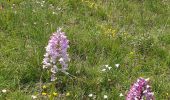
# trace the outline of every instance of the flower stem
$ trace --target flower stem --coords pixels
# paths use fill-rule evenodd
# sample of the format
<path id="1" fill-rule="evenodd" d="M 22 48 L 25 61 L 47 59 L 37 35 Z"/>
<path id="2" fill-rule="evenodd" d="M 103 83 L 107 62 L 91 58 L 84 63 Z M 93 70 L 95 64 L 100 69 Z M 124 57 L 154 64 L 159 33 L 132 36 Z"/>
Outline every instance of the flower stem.
<path id="1" fill-rule="evenodd" d="M 55 80 L 53 83 L 52 81 L 51 92 L 50 100 L 54 100 L 53 92 L 55 91 Z"/>

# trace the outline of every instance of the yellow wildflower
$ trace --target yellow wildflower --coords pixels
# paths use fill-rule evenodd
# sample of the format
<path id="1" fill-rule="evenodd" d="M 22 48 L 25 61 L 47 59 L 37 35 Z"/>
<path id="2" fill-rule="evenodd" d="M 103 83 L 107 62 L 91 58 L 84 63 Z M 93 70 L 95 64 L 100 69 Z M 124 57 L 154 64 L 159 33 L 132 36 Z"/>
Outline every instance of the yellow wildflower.
<path id="1" fill-rule="evenodd" d="M 83 2 L 85 2 L 89 3 L 90 2 L 86 0 Z"/>
<path id="2" fill-rule="evenodd" d="M 68 92 L 67 91 L 66 96 L 70 96 L 70 93 Z"/>
<path id="3" fill-rule="evenodd" d="M 112 30 L 112 35 L 114 38 L 116 30 Z"/>
<path id="4" fill-rule="evenodd" d="M 58 93 L 54 92 L 53 93 L 54 96 L 58 96 Z"/>
<path id="5" fill-rule="evenodd" d="M 43 89 L 46 89 L 47 88 L 44 84 L 43 87 Z"/>
<path id="6" fill-rule="evenodd" d="M 95 3 L 90 3 L 90 8 L 93 8 L 94 4 Z"/>
<path id="7" fill-rule="evenodd" d="M 107 33 L 111 33 L 111 29 L 109 29 L 108 28 Z"/>
<path id="8" fill-rule="evenodd" d="M 42 91 L 42 95 L 45 96 L 48 94 L 44 92 L 43 93 Z"/>
<path id="9" fill-rule="evenodd" d="M 124 35 L 127 35 L 126 31 L 125 33 L 124 31 Z"/>
<path id="10" fill-rule="evenodd" d="M 133 55 L 135 53 L 131 51 L 130 54 L 131 55 Z"/>

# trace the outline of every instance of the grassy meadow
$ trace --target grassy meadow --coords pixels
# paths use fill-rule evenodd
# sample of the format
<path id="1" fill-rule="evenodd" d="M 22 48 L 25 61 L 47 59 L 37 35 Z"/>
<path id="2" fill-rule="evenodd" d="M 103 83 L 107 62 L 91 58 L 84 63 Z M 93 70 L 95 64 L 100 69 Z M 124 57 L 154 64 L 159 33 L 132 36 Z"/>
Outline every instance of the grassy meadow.
<path id="1" fill-rule="evenodd" d="M 58 95 L 64 94 L 60 97 L 56 97 L 56 100 L 89 100 L 93 99 L 98 100 L 103 100 L 106 94 L 108 100 L 125 100 L 126 95 L 132 83 L 136 81 L 138 77 L 150 78 L 150 84 L 154 93 L 156 100 L 170 100 L 170 17 L 170 0 L 0 0 L 0 100 L 32 100 L 32 95 L 36 95 L 38 100 L 48 100 L 50 77 L 49 72 L 42 69 L 42 64 L 43 56 L 45 52 L 45 48 L 52 33 L 56 31 L 59 26 L 66 34 L 69 41 L 70 48 L 68 50 L 70 59 L 68 72 L 75 77 L 70 77 L 61 73 L 57 74 L 58 81 L 57 79 L 56 91 Z M 41 91 L 47 92 L 47 95 L 42 96 Z M 47 90 L 43 90 L 42 85 L 47 86 Z M 1 92 L 4 88 L 8 91 L 5 93 Z M 111 67 L 110 69 L 105 68 L 105 64 Z M 115 64 L 120 64 L 120 66 L 116 68 Z M 94 96 L 90 98 L 89 94 L 93 94 Z M 123 96 L 119 96 L 122 92 Z"/>

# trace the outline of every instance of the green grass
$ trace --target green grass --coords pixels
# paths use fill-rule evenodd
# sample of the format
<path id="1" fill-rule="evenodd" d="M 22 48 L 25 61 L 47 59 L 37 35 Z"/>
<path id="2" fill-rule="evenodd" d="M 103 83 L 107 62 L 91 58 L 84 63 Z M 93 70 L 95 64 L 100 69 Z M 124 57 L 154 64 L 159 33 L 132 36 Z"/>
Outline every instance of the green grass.
<path id="1" fill-rule="evenodd" d="M 65 97 L 62 99 L 75 100 L 86 100 L 90 99 L 88 96 L 91 92 L 97 96 L 97 100 L 102 100 L 104 94 L 108 95 L 108 100 L 124 100 L 125 97 L 119 97 L 120 93 L 126 94 L 129 89 L 131 84 L 139 77 L 150 78 L 151 82 L 150 83 L 155 94 L 157 100 L 170 100 L 170 43 L 170 18 L 169 20 L 170 12 L 170 2 L 167 0 L 94 0 L 96 1 L 86 0 L 83 1 L 79 0 L 45 0 L 45 3 L 42 3 L 42 0 L 11 0 L 8 2 L 5 0 L 1 0 L 0 3 L 0 90 L 5 89 L 9 90 L 7 94 L 0 93 L 0 100 L 15 100 L 30 100 L 32 95 L 38 94 L 40 90 L 39 86 L 41 73 L 43 77 L 42 80 L 44 84 L 49 84 L 49 79 L 47 71 L 42 71 L 42 63 L 43 55 L 45 52 L 45 47 L 51 34 L 56 31 L 57 27 L 62 27 L 70 41 L 70 45 L 69 52 L 71 60 L 69 64 L 69 73 L 77 77 L 78 78 L 73 80 L 66 76 L 58 76 L 59 79 L 63 79 L 65 85 L 65 90 L 71 94 L 69 97 Z M 113 67 L 112 69 L 106 72 L 102 72 L 103 65 L 107 64 Z M 114 67 L 117 63 L 121 64 L 119 68 Z M 115 30 L 115 34 L 107 31 L 109 30 Z M 61 87 L 57 92 L 61 92 L 63 88 Z"/>

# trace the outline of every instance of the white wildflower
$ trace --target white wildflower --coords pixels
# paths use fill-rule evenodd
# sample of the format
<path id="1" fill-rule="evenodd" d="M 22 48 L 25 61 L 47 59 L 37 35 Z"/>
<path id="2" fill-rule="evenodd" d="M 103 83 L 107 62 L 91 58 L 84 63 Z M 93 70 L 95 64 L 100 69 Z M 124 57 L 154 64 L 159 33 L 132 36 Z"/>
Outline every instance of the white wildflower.
<path id="1" fill-rule="evenodd" d="M 37 99 L 37 96 L 33 95 L 30 97 L 33 99 Z"/>
<path id="2" fill-rule="evenodd" d="M 60 58 L 59 60 L 60 62 L 64 61 L 63 58 Z"/>
<path id="3" fill-rule="evenodd" d="M 147 84 L 146 88 L 150 88 L 149 84 L 148 86 Z"/>
<path id="4" fill-rule="evenodd" d="M 35 9 L 31 10 L 35 13 L 36 12 Z"/>
<path id="5" fill-rule="evenodd" d="M 116 64 L 114 65 L 118 68 L 120 65 L 121 64 Z"/>
<path id="6" fill-rule="evenodd" d="M 105 68 L 100 71 L 104 72 L 106 71 L 106 70 Z"/>
<path id="7" fill-rule="evenodd" d="M 56 9 L 60 11 L 62 9 L 59 7 Z"/>
<path id="8" fill-rule="evenodd" d="M 52 12 L 52 14 L 55 14 L 55 12 Z"/>
<path id="9" fill-rule="evenodd" d="M 42 1 L 42 3 L 45 3 L 45 1 Z"/>
<path id="10" fill-rule="evenodd" d="M 93 97 L 93 94 L 89 94 L 88 97 Z"/>
<path id="11" fill-rule="evenodd" d="M 124 96 L 121 92 L 119 96 L 121 97 Z"/>
<path id="12" fill-rule="evenodd" d="M 107 99 L 109 97 L 106 95 L 104 95 L 104 99 Z"/>
<path id="13" fill-rule="evenodd" d="M 112 79 L 108 79 L 109 83 L 111 80 Z"/>
<path id="14" fill-rule="evenodd" d="M 54 8 L 53 4 L 48 5 L 52 8 Z"/>
<path id="15" fill-rule="evenodd" d="M 8 90 L 4 89 L 3 88 L 2 93 L 6 93 L 7 91 Z"/>
<path id="16" fill-rule="evenodd" d="M 108 67 L 109 71 L 112 67 Z"/>
<path id="17" fill-rule="evenodd" d="M 105 65 L 106 68 L 110 67 L 108 66 L 110 65 Z"/>

